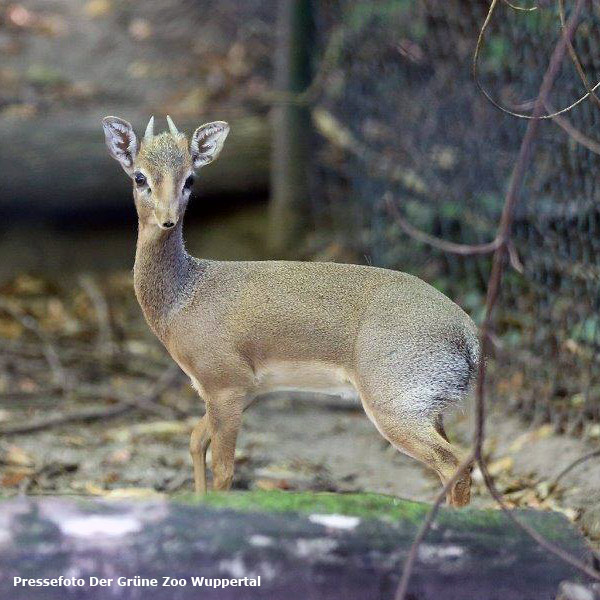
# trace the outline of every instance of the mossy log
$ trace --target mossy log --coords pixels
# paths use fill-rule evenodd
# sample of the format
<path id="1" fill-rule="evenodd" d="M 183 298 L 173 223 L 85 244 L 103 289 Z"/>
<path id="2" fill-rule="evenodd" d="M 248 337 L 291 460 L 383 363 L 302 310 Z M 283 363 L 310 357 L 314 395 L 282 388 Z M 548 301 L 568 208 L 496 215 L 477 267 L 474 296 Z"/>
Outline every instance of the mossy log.
<path id="1" fill-rule="evenodd" d="M 200 502 L 184 495 L 172 501 L 113 501 L 47 498 L 43 499 L 22 498 L 0 502 L 0 597 L 18 600 L 39 597 L 48 600 L 65 598 L 66 590 L 60 587 L 37 589 L 14 585 L 14 578 L 53 578 L 72 575 L 84 580 L 82 587 L 69 591 L 79 598 L 195 599 L 199 597 L 224 599 L 265 598 L 348 600 L 392 599 L 415 532 L 429 508 L 425 505 L 372 494 L 343 495 L 310 493 L 253 492 L 209 495 Z M 480 600 L 484 598 L 530 600 L 555 598 L 560 582 L 580 579 L 578 572 L 538 546 L 499 511 L 442 509 L 420 550 L 410 586 L 410 598 L 421 600 Z M 517 516 L 556 543 L 585 561 L 591 557 L 579 533 L 559 514 L 520 509 Z M 262 584 L 258 587 L 197 588 L 191 578 L 258 578 Z M 118 577 L 158 579 L 158 585 L 135 589 L 118 586 Z M 91 577 L 113 579 L 110 589 L 88 585 Z M 163 576 L 184 581 L 175 588 L 163 586 Z"/>

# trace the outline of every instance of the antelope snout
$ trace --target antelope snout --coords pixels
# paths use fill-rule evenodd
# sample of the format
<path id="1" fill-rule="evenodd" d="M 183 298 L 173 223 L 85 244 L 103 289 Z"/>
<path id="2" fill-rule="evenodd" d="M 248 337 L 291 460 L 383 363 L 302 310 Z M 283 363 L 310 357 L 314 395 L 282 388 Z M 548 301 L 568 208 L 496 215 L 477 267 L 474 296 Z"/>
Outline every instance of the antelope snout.
<path id="1" fill-rule="evenodd" d="M 171 209 L 162 210 L 158 209 L 155 209 L 154 214 L 157 225 L 162 229 L 166 229 L 165 230 L 173 228 L 179 220 L 179 216 L 178 211 Z"/>

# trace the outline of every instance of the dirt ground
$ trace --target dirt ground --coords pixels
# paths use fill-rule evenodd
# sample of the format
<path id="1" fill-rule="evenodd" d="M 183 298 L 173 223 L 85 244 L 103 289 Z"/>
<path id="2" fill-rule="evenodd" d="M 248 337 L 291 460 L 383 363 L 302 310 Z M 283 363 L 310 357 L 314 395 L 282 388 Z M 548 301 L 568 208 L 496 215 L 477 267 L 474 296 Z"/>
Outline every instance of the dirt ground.
<path id="1" fill-rule="evenodd" d="M 437 477 L 414 460 L 398 453 L 383 440 L 358 406 L 332 397 L 276 395 L 260 400 L 246 413 L 237 451 L 235 487 L 239 489 L 269 489 L 355 491 L 373 491 L 415 500 L 432 501 L 439 488 Z M 135 416 L 83 425 L 75 424 L 32 434 L 15 436 L 3 441 L 3 491 L 24 492 L 35 494 L 75 494 L 109 496 L 141 496 L 192 489 L 191 467 L 188 451 L 188 435 L 196 418 L 169 420 Z M 571 461 L 593 449 L 587 442 L 553 434 L 549 428 L 527 429 L 519 420 L 496 409 L 488 420 L 487 444 L 491 468 L 499 488 L 513 505 L 558 509 L 579 524 L 597 546 L 600 535 L 600 466 L 597 460 L 584 463 L 564 478 L 553 491 L 549 483 Z M 466 412 L 450 416 L 447 429 L 451 438 L 464 445 L 468 443 L 471 419 Z M 480 507 L 494 506 L 476 472 L 473 505 Z M 166 394 L 184 396 L 198 416 L 202 413 L 202 405 L 188 385 L 183 383 L 181 389 Z M 13 479 L 17 485 L 11 486 L 11 473 L 19 472 L 14 463 L 30 468 L 30 477 Z"/>

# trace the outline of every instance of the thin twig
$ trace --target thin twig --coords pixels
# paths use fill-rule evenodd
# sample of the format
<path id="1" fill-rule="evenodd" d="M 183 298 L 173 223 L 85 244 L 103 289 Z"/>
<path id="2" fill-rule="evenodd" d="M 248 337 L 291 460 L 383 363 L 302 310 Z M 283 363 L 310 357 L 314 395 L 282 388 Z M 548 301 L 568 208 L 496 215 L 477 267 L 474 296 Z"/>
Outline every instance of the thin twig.
<path id="1" fill-rule="evenodd" d="M 536 5 L 529 7 L 523 7 L 516 5 L 512 4 L 509 0 L 503 0 L 504 4 L 505 4 L 514 10 L 519 11 L 526 12 L 530 12 L 538 10 L 539 7 Z"/>
<path id="2" fill-rule="evenodd" d="M 169 360 L 145 354 L 143 355 L 123 349 L 119 349 L 114 352 L 113 356 L 119 369 L 134 375 L 139 375 L 143 377 L 153 377 L 157 376 L 157 370 L 161 372 L 171 364 Z M 62 347 L 55 344 L 54 347 L 63 365 L 72 363 L 91 362 L 95 364 L 102 358 L 97 349 L 78 344 L 67 347 Z M 9 355 L 34 359 L 38 357 L 45 357 L 43 348 L 38 344 L 34 344 L 0 339 L 0 354 L 4 357 Z"/>
<path id="3" fill-rule="evenodd" d="M 583 146 L 592 152 L 600 155 L 600 143 L 592 139 L 579 130 L 567 119 L 561 116 L 554 116 L 551 121 L 562 129 L 575 141 Z M 552 110 L 549 104 L 546 102 L 547 110 Z"/>
<path id="4" fill-rule="evenodd" d="M 484 460 L 480 458 L 477 463 L 482 473 L 486 487 L 505 515 L 518 527 L 526 533 L 543 548 L 556 556 L 563 561 L 567 563 L 594 579 L 600 580 L 600 572 L 593 567 L 588 565 L 573 555 L 548 540 L 535 529 L 528 524 L 517 519 L 514 514 L 506 505 L 501 495 L 496 488 L 490 475 Z"/>
<path id="5" fill-rule="evenodd" d="M 47 335 L 32 316 L 22 314 L 18 311 L 8 302 L 0 298 L 0 309 L 8 314 L 25 328 L 35 334 L 41 340 L 43 353 L 52 372 L 54 383 L 62 389 L 65 393 L 69 391 L 70 387 L 70 382 L 57 351 Z"/>
<path id="6" fill-rule="evenodd" d="M 0 429 L 0 434 L 5 436 L 12 435 L 30 433 L 74 422 L 86 422 L 103 419 L 108 419 L 125 413 L 133 409 L 134 405 L 123 403 L 119 403 L 109 407 L 93 408 L 84 409 L 66 414 L 53 415 L 37 419 L 33 419 L 27 423 L 5 426 Z"/>
<path id="7" fill-rule="evenodd" d="M 79 282 L 91 300 L 95 310 L 98 327 L 98 335 L 97 344 L 98 352 L 102 355 L 108 357 L 112 355 L 114 348 L 112 331 L 110 323 L 110 313 L 108 303 L 104 295 L 92 276 L 89 274 L 82 274 L 79 278 Z"/>
<path id="8" fill-rule="evenodd" d="M 515 244 L 513 240 L 509 238 L 507 241 L 507 247 L 509 262 L 513 269 L 522 275 L 524 272 L 524 267 L 521 261 Z"/>
<path id="9" fill-rule="evenodd" d="M 494 252 L 504 244 L 504 240 L 499 236 L 490 242 L 482 244 L 461 244 L 447 241 L 429 234 L 416 228 L 407 221 L 401 214 L 393 200 L 390 192 L 385 192 L 383 199 L 385 204 L 389 212 L 393 214 L 395 220 L 404 232 L 411 238 L 445 252 L 462 256 L 472 256 L 490 254 Z M 512 240 L 506 241 L 511 266 L 519 273 L 523 273 L 524 269 Z"/>
<path id="10" fill-rule="evenodd" d="M 405 233 L 414 239 L 446 252 L 463 256 L 471 256 L 483 254 L 490 254 L 496 250 L 503 244 L 503 240 L 498 237 L 488 243 L 472 245 L 453 243 L 431 235 L 418 229 L 413 226 L 403 217 L 395 204 L 392 200 L 392 196 L 390 192 L 386 192 L 384 196 L 384 200 L 389 210 L 393 213 L 395 220 Z"/>
<path id="11" fill-rule="evenodd" d="M 550 485 L 550 489 L 555 489 L 561 479 L 568 473 L 573 469 L 583 463 L 592 458 L 600 456 L 600 449 L 591 452 L 580 457 L 573 461 L 558 474 L 554 479 Z"/>
<path id="12" fill-rule="evenodd" d="M 114 390 L 107 386 L 102 386 L 87 384 L 77 385 L 74 395 L 79 399 L 105 400 L 109 399 L 137 407 L 147 412 L 167 418 L 190 416 L 187 411 L 172 405 L 164 405 L 138 398 L 127 392 Z M 51 400 L 59 400 L 62 396 L 62 390 L 57 387 L 28 392 L 24 391 L 10 391 L 2 393 L 2 399 L 5 404 L 12 401 L 22 406 L 43 406 L 48 408 Z M 346 410 L 350 410 L 349 406 Z"/>
<path id="13" fill-rule="evenodd" d="M 551 114 L 543 114 L 542 110 L 536 115 L 528 115 L 511 110 L 502 105 L 492 97 L 482 84 L 479 77 L 479 57 L 483 44 L 484 37 L 492 16 L 499 0 L 492 0 L 491 4 L 479 34 L 473 58 L 472 67 L 473 78 L 477 87 L 487 100 L 494 106 L 503 112 L 507 114 L 518 118 L 530 120 L 534 119 L 539 120 L 551 119 L 557 116 L 568 112 L 585 100 L 597 89 L 600 87 L 600 81 L 590 88 L 590 91 L 580 97 L 570 105 Z M 562 33 L 561 40 L 565 40 L 565 28 L 562 28 Z"/>
<path id="14" fill-rule="evenodd" d="M 595 92 L 595 88 L 591 87 L 571 40 L 568 38 L 567 43 L 568 51 L 573 63 L 582 82 L 591 99 L 600 107 L 600 100 Z M 564 32 L 565 24 L 565 17 L 564 0 L 558 0 L 559 13 L 561 25 L 561 28 Z"/>
<path id="15" fill-rule="evenodd" d="M 108 407 L 84 409 L 66 414 L 54 415 L 33 420 L 25 424 L 19 424 L 0 428 L 0 435 L 10 435 L 28 433 L 74 422 L 85 422 L 116 417 L 135 409 L 165 416 L 173 416 L 168 409 L 157 404 L 160 395 L 174 384 L 181 376 L 181 371 L 178 366 L 173 366 L 156 382 L 146 394 L 138 398 L 134 397 L 124 398 L 118 403 Z"/>

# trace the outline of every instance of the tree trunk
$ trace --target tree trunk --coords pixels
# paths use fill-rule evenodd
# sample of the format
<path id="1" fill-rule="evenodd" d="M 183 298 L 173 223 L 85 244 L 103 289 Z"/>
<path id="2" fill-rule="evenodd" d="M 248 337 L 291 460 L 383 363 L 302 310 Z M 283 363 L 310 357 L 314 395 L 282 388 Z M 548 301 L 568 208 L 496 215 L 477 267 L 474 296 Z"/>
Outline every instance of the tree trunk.
<path id="1" fill-rule="evenodd" d="M 271 198 L 269 210 L 269 246 L 272 253 L 280 255 L 291 254 L 305 227 L 306 212 L 309 204 L 308 173 L 308 152 L 310 129 L 310 114 L 307 107 L 287 102 L 283 102 L 272 109 L 273 147 L 271 166 Z M 281 0 L 279 5 L 278 30 L 275 71 L 275 87 L 277 92 L 292 93 L 301 92 L 310 83 L 309 52 L 310 28 L 310 0 Z"/>

